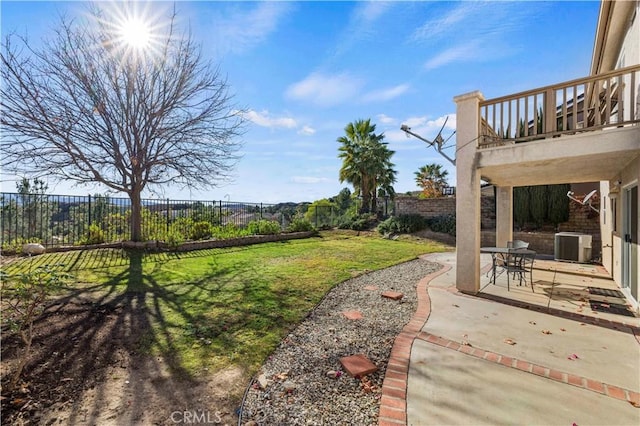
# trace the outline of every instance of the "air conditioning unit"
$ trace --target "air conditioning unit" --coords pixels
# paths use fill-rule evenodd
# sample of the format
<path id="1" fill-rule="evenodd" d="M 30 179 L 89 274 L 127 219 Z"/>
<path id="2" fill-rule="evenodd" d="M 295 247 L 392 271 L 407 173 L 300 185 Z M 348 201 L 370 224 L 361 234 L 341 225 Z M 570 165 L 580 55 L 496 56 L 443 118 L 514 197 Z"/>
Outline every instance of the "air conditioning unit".
<path id="1" fill-rule="evenodd" d="M 574 232 L 555 233 L 554 256 L 555 260 L 568 261 L 583 263 L 591 261 L 592 237 L 593 236 Z"/>

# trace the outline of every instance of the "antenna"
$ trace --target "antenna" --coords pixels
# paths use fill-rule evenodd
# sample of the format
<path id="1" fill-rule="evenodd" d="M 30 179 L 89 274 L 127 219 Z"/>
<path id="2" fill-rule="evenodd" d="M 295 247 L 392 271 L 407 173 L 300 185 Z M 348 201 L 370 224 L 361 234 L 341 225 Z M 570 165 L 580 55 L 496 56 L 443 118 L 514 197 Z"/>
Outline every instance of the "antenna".
<path id="1" fill-rule="evenodd" d="M 415 137 L 421 140 L 429 145 L 434 147 L 439 153 L 454 165 L 456 164 L 455 159 L 449 157 L 446 153 L 442 151 L 442 145 L 451 138 L 455 132 L 451 135 L 445 140 L 444 140 L 442 136 L 442 132 L 448 120 L 448 114 L 440 130 L 435 138 L 431 141 L 411 131 L 411 128 L 406 125 L 407 124 L 402 124 L 400 129 L 406 133 L 407 137 L 410 135 Z"/>
<path id="2" fill-rule="evenodd" d="M 593 190 L 587 195 L 586 195 L 582 203 L 584 204 L 589 202 L 589 201 L 597 192 L 597 190 Z"/>
<path id="3" fill-rule="evenodd" d="M 583 200 L 579 200 L 578 198 L 575 198 L 574 193 L 573 191 L 568 191 L 567 193 L 567 197 L 583 206 L 587 206 L 593 210 L 599 213 L 599 210 L 592 205 L 591 203 L 591 199 L 597 192 L 597 190 L 592 190 L 590 193 L 585 196 Z"/>

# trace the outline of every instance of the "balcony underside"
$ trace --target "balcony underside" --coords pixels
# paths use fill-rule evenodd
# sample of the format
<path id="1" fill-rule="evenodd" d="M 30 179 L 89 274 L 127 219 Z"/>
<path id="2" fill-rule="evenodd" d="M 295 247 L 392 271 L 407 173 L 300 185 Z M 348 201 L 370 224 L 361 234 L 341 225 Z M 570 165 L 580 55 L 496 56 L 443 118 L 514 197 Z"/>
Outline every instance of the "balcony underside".
<path id="1" fill-rule="evenodd" d="M 578 134 L 546 139 L 525 143 L 514 144 L 477 151 L 477 165 L 483 179 L 497 186 L 518 186 L 586 182 L 615 179 L 623 168 L 640 155 L 640 126 L 631 126 L 623 128 L 588 132 Z"/>

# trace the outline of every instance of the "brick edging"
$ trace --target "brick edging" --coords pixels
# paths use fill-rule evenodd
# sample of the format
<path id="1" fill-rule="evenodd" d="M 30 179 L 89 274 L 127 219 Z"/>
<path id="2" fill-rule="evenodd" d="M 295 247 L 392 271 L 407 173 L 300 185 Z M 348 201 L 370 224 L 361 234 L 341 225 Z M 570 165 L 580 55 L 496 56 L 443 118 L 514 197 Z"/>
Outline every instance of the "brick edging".
<path id="1" fill-rule="evenodd" d="M 628 402 L 637 407 L 640 406 L 640 393 L 610 384 L 535 364 L 528 361 L 502 355 L 497 353 L 466 345 L 438 336 L 425 332 L 419 332 L 417 338 L 427 342 L 497 364 L 512 368 L 531 374 L 565 384 L 571 385 L 616 399 Z"/>
<path id="2" fill-rule="evenodd" d="M 413 341 L 418 337 L 430 314 L 431 310 L 430 298 L 427 291 L 429 282 L 453 268 L 449 265 L 441 264 L 443 268 L 427 275 L 419 281 L 416 287 L 418 305 L 415 313 L 396 338 L 393 345 L 385 373 L 382 390 L 379 413 L 379 426 L 394 426 L 407 424 L 407 413 L 406 396 L 410 358 Z"/>

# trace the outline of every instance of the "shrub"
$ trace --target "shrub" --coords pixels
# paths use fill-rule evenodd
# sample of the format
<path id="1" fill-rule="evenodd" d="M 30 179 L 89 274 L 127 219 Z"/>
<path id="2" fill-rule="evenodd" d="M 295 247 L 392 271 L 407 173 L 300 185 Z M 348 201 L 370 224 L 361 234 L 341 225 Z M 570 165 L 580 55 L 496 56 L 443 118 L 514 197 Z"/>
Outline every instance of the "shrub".
<path id="1" fill-rule="evenodd" d="M 200 221 L 202 222 L 197 222 L 193 224 L 190 234 L 190 238 L 193 240 L 199 240 L 211 238 L 213 232 L 211 223 L 204 221 Z"/>
<path id="2" fill-rule="evenodd" d="M 166 240 L 165 241 L 168 246 L 172 249 L 175 249 L 186 241 L 182 233 L 177 231 L 176 229 L 171 229 L 166 236 Z"/>
<path id="3" fill-rule="evenodd" d="M 258 220 L 256 221 L 252 221 L 247 225 L 247 229 L 250 234 L 257 235 L 269 235 L 276 234 L 280 233 L 281 229 L 280 225 L 278 222 L 266 220 Z"/>
<path id="4" fill-rule="evenodd" d="M 238 227 L 233 223 L 229 223 L 221 226 L 214 226 L 212 229 L 213 237 L 217 239 L 228 239 L 251 235 L 247 229 L 243 229 Z"/>
<path id="5" fill-rule="evenodd" d="M 50 296 L 64 288 L 69 276 L 55 269 L 55 265 L 34 266 L 30 259 L 27 272 L 13 275 L 9 275 L 0 270 L 0 277 L 3 283 L 0 289 L 0 294 L 5 303 L 2 321 L 3 331 L 5 327 L 20 336 L 22 347 L 18 354 L 18 362 L 8 384 L 8 389 L 13 389 L 17 384 L 25 367 L 29 361 L 34 335 L 33 324 L 44 311 Z"/>
<path id="6" fill-rule="evenodd" d="M 314 229 L 312 224 L 308 220 L 303 217 L 295 217 L 288 226 L 287 230 L 290 232 L 304 232 L 311 231 Z"/>
<path id="7" fill-rule="evenodd" d="M 346 215 L 341 217 L 338 223 L 338 229 L 349 229 L 358 231 L 367 230 L 373 227 L 376 221 L 376 216 L 373 214 L 364 214 L 360 215 Z"/>
<path id="8" fill-rule="evenodd" d="M 81 239 L 79 243 L 82 245 L 101 244 L 106 241 L 105 233 L 97 224 L 91 224 L 86 236 Z"/>
<path id="9" fill-rule="evenodd" d="M 456 219 L 455 215 L 443 215 L 441 216 L 434 217 L 428 220 L 428 225 L 431 230 L 435 232 L 439 232 L 446 233 L 455 237 L 456 233 Z"/>
<path id="10" fill-rule="evenodd" d="M 380 234 L 401 233 L 411 233 L 416 232 L 425 228 L 427 224 L 425 218 L 419 215 L 412 214 L 410 215 L 401 215 L 392 217 L 380 223 L 377 228 Z"/>

